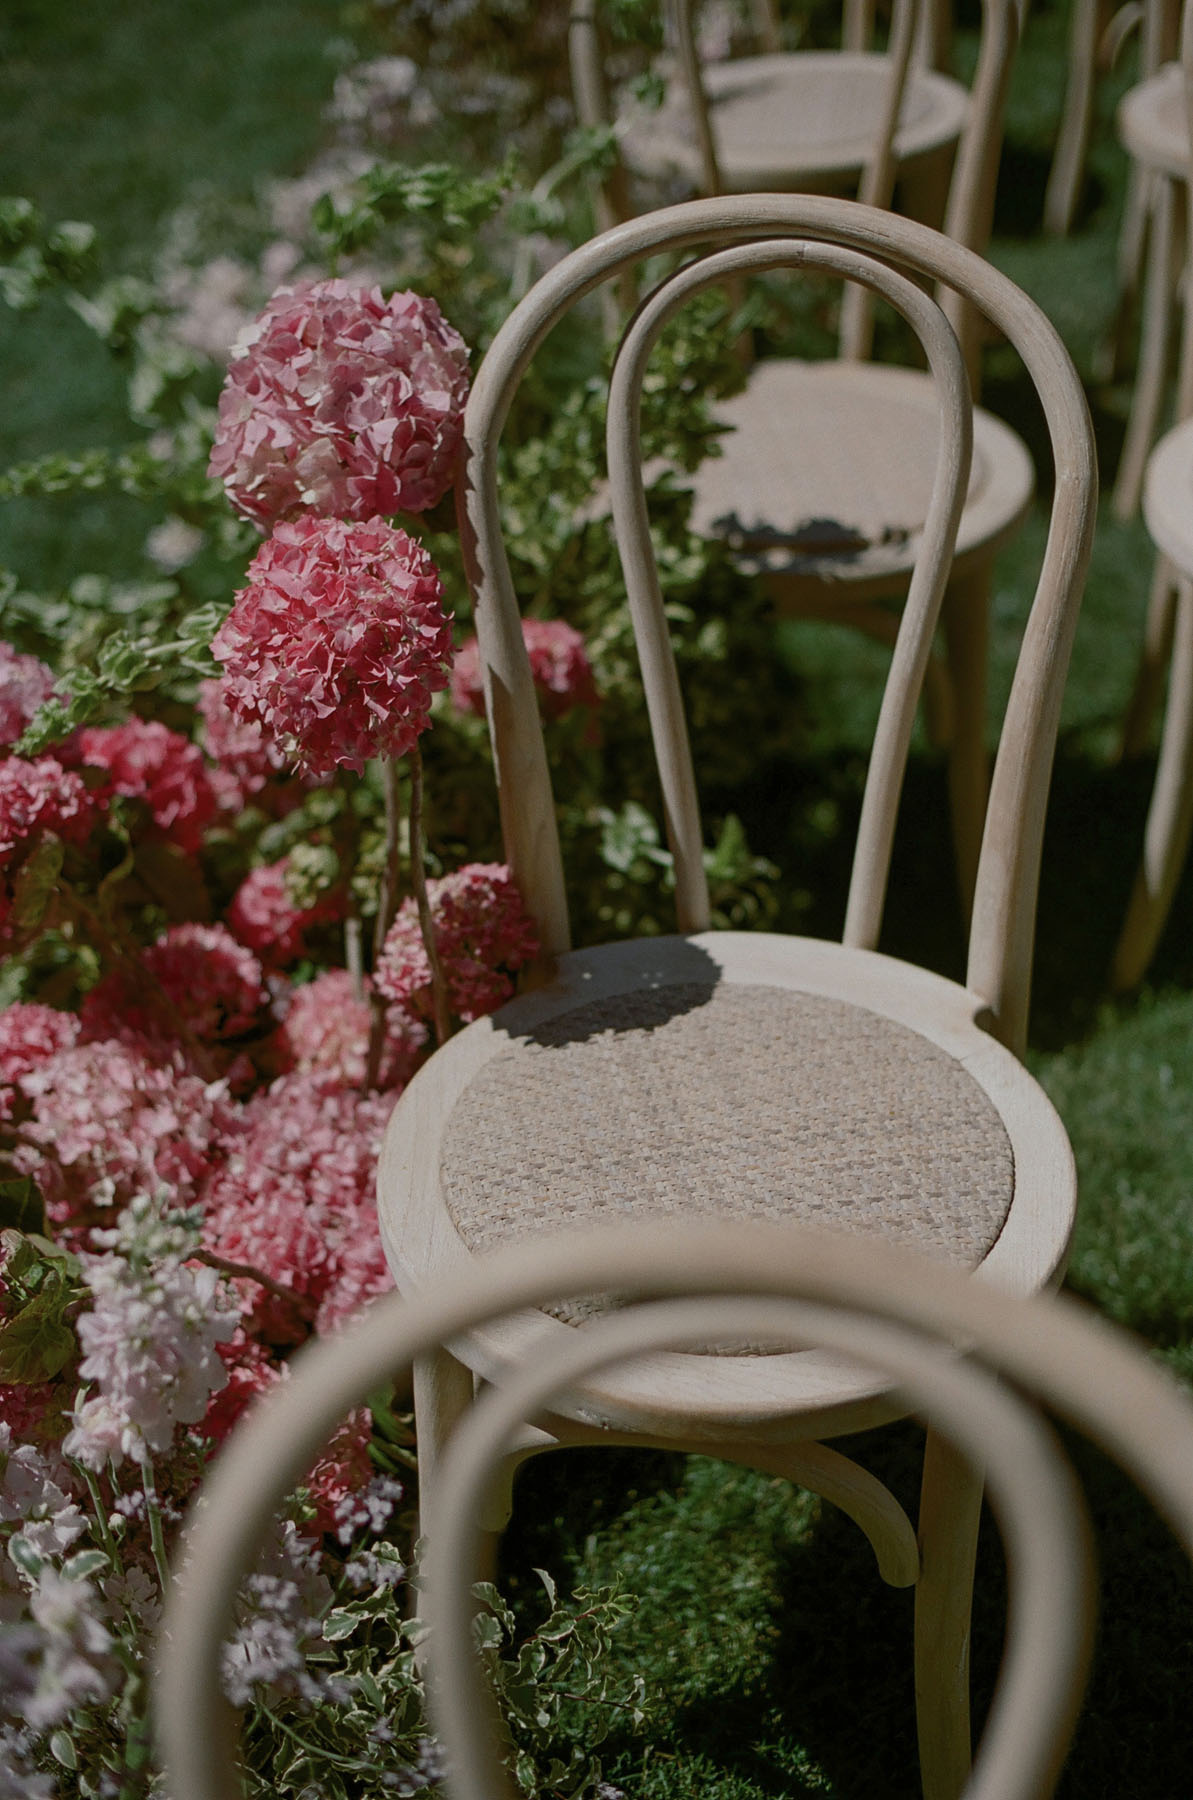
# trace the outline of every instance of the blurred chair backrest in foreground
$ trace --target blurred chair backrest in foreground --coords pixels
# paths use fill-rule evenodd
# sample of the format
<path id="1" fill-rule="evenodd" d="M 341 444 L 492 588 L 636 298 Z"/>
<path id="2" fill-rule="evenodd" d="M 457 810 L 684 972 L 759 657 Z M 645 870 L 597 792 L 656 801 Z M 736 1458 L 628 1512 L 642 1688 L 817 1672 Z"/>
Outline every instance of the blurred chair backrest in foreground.
<path id="1" fill-rule="evenodd" d="M 155 1712 L 171 1800 L 236 1800 L 241 1794 L 233 1717 L 220 1691 L 219 1659 L 242 1579 L 250 1570 L 279 1505 L 349 1408 L 432 1346 L 513 1312 L 600 1289 L 619 1293 L 622 1307 L 575 1331 L 567 1353 L 553 1366 L 525 1365 L 480 1399 L 452 1445 L 430 1534 L 426 1592 L 433 1719 L 445 1749 L 452 1800 L 513 1800 L 514 1786 L 503 1766 L 500 1733 L 472 1633 L 472 1584 L 486 1499 L 509 1439 L 523 1418 L 580 1395 L 593 1370 L 716 1334 L 830 1346 L 897 1382 L 910 1408 L 948 1436 L 964 1457 L 984 1462 L 1008 1562 L 1008 1634 L 999 1682 L 964 1800 L 1046 1800 L 1054 1789 L 1083 1691 L 1092 1623 L 1090 1536 L 1079 1489 L 1042 1409 L 1084 1432 L 1132 1475 L 1193 1556 L 1193 1404 L 1128 1336 L 1063 1297 L 1022 1299 L 890 1246 L 789 1228 L 733 1229 L 713 1224 L 679 1238 L 654 1226 L 520 1246 L 476 1267 L 465 1280 L 409 1300 L 385 1298 L 343 1335 L 308 1346 L 294 1361 L 291 1378 L 250 1411 L 220 1454 L 187 1527 L 185 1584 L 170 1593 L 161 1641 Z"/>

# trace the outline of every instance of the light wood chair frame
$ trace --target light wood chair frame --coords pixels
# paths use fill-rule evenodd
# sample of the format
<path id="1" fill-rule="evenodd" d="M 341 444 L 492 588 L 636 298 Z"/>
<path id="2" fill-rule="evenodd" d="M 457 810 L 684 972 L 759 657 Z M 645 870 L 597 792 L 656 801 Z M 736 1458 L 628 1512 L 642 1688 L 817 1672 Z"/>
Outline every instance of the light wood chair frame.
<path id="1" fill-rule="evenodd" d="M 539 926 L 546 984 L 448 1042 L 401 1098 L 386 1136 L 379 1175 L 382 1234 L 399 1286 L 417 1289 L 434 1269 L 464 1274 L 471 1263 L 438 1198 L 438 1132 L 497 1040 L 639 979 L 640 944 L 573 953 L 548 765 L 500 521 L 497 444 L 519 379 L 544 337 L 579 299 L 657 251 L 707 253 L 643 303 L 618 356 L 610 414 L 610 484 L 656 749 L 675 873 L 679 937 L 648 941 L 665 981 L 678 979 L 689 951 L 733 981 L 791 983 L 789 945 L 798 945 L 799 987 L 843 998 L 907 1024 L 955 1056 L 996 1101 L 1011 1137 L 1021 1198 L 982 1267 L 983 1277 L 1028 1292 L 1060 1278 L 1072 1223 L 1073 1161 L 1060 1124 L 1018 1062 L 1025 1038 L 1035 899 L 1047 788 L 1063 681 L 1097 505 L 1093 440 L 1083 393 L 1060 339 L 1034 303 L 979 258 L 926 227 L 848 201 L 769 195 L 688 203 L 626 223 L 576 251 L 541 280 L 499 331 L 477 376 L 466 414 L 459 498 L 464 561 L 472 590 L 507 857 Z M 867 785 L 844 942 L 838 945 L 707 930 L 708 912 L 690 750 L 641 502 L 634 400 L 651 337 L 683 294 L 751 262 L 821 265 L 878 284 L 922 329 L 941 384 L 943 415 L 965 433 L 965 376 L 955 334 L 914 280 L 943 278 L 985 309 L 1018 349 L 1039 387 L 1055 445 L 1056 477 L 1051 525 L 995 770 L 978 882 L 967 982 L 964 988 L 876 955 L 894 817 L 914 707 L 965 482 L 964 449 L 952 456 L 944 432 L 931 520 L 900 632 Z M 965 1647 L 981 1479 L 930 1436 L 920 1517 L 921 1569 L 908 1519 L 883 1487 L 820 1440 L 895 1418 L 899 1406 L 829 1358 L 670 1358 L 662 1388 L 654 1366 L 620 1371 L 613 1387 L 597 1385 L 586 1412 L 523 1435 L 508 1465 L 566 1443 L 622 1441 L 690 1448 L 781 1473 L 840 1505 L 869 1533 L 887 1579 L 917 1583 L 917 1650 L 926 1794 L 955 1800 L 969 1762 Z M 414 1374 L 422 1491 L 433 1519 L 441 1454 L 483 1379 L 500 1382 L 511 1359 L 557 1354 L 570 1333 L 559 1321 L 532 1313 L 419 1360 Z"/>
<path id="2" fill-rule="evenodd" d="M 1088 1435 L 1133 1477 L 1193 1557 L 1193 1411 L 1187 1397 L 1120 1331 L 1065 1297 L 1016 1298 L 891 1246 L 853 1241 L 804 1228 L 704 1226 L 680 1240 L 654 1225 L 510 1248 L 451 1285 L 409 1301 L 387 1296 L 342 1335 L 309 1345 L 294 1360 L 292 1378 L 257 1404 L 226 1445 L 192 1508 L 160 1639 L 154 1713 L 167 1779 L 175 1800 L 241 1800 L 235 1718 L 220 1692 L 220 1646 L 230 1633 L 238 1590 L 286 1493 L 299 1482 L 344 1414 L 385 1377 L 398 1375 L 428 1348 L 498 1317 L 596 1286 L 648 1301 L 576 1332 L 563 1364 L 514 1371 L 507 1389 L 484 1396 L 453 1445 L 430 1549 L 425 1609 L 432 1628 L 430 1674 L 434 1717 L 449 1753 L 449 1786 L 458 1800 L 506 1800 L 513 1794 L 496 1752 L 501 1730 L 473 1647 L 471 1594 L 486 1506 L 516 1423 L 617 1355 L 645 1356 L 708 1330 L 834 1343 L 898 1381 L 909 1405 L 950 1436 L 962 1456 L 985 1463 L 1008 1557 L 1010 1605 L 1003 1667 L 965 1800 L 1049 1800 L 1084 1687 L 1092 1622 L 1088 1527 L 1071 1471 L 1027 1396 Z"/>

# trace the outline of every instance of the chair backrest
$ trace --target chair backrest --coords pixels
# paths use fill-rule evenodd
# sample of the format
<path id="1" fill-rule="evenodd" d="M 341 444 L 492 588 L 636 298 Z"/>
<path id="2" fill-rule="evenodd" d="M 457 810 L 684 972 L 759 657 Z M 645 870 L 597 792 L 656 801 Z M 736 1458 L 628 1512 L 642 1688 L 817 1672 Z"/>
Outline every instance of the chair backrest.
<path id="1" fill-rule="evenodd" d="M 236 1596 L 279 1507 L 348 1409 L 423 1352 L 514 1311 L 597 1289 L 638 1302 L 576 1330 L 565 1358 L 516 1370 L 459 1425 L 444 1465 L 423 1602 L 430 1626 L 433 1715 L 448 1756 L 448 1786 L 456 1800 L 512 1800 L 513 1789 L 500 1765 L 496 1718 L 471 1638 L 472 1584 L 487 1488 L 514 1426 L 592 1372 L 630 1356 L 717 1335 L 832 1346 L 896 1379 L 910 1406 L 984 1468 L 1008 1557 L 1009 1638 L 999 1683 L 964 1800 L 1048 1800 L 1083 1692 L 1092 1617 L 1087 1531 L 1076 1485 L 1057 1444 L 1026 1395 L 1084 1432 L 1127 1469 L 1193 1556 L 1193 1404 L 1125 1334 L 1062 1297 L 1013 1298 L 963 1272 L 874 1240 L 852 1240 L 800 1227 L 709 1225 L 676 1236 L 657 1224 L 514 1247 L 476 1265 L 446 1288 L 404 1302 L 393 1295 L 374 1305 L 349 1332 L 307 1346 L 292 1363 L 292 1376 L 252 1410 L 221 1451 L 187 1527 L 185 1584 L 170 1591 L 160 1645 L 155 1717 L 172 1800 L 234 1800 L 242 1794 L 232 1716 L 220 1693 L 219 1650 L 230 1630 Z"/>
<path id="2" fill-rule="evenodd" d="M 811 196 L 757 195 L 688 203 L 633 220 L 576 250 L 542 278 L 508 318 L 483 360 L 467 407 L 458 495 L 465 562 L 473 595 L 507 855 L 550 955 L 569 948 L 569 928 L 550 779 L 513 584 L 501 536 L 497 444 L 520 377 L 545 335 L 582 296 L 653 253 L 701 250 L 707 260 L 685 268 L 642 306 L 622 340 L 611 384 L 609 415 L 610 476 L 617 532 L 648 699 L 668 837 L 676 861 L 678 929 L 697 932 L 709 924 L 696 793 L 679 689 L 641 497 L 636 415 L 642 356 L 679 296 L 747 264 L 828 266 L 874 284 L 906 312 L 929 352 L 941 399 L 942 439 L 932 504 L 893 659 L 866 785 L 844 941 L 873 948 L 880 927 L 896 808 L 911 729 L 968 465 L 967 411 L 954 343 L 908 277 L 944 281 L 990 318 L 1018 351 L 1039 394 L 1051 438 L 1055 480 L 1049 533 L 994 768 L 974 906 L 967 978 L 996 1036 L 1018 1052 L 1024 1042 L 1043 820 L 1062 689 L 1092 539 L 1097 488 L 1093 435 L 1081 386 L 1059 336 L 1035 303 L 980 258 L 926 227 L 850 202 Z"/>
<path id="3" fill-rule="evenodd" d="M 966 247 L 984 253 L 989 240 L 1003 137 L 1005 105 L 1020 28 L 1019 0 L 982 0 L 982 28 L 968 111 L 953 170 L 944 223 L 945 234 Z M 889 40 L 890 80 L 868 159 L 860 177 L 857 199 L 883 209 L 891 203 L 895 177 L 894 138 L 909 68 L 939 0 L 894 0 Z M 569 50 L 574 98 L 579 122 L 590 127 L 612 123 L 596 0 L 573 0 L 569 23 Z M 679 67 L 699 149 L 704 197 L 723 193 L 713 122 L 702 77 L 690 0 L 670 0 Z M 841 353 L 856 360 L 870 353 L 870 305 L 847 294 L 841 325 Z M 598 226 L 603 230 L 629 217 L 629 192 L 625 169 L 618 164 L 600 187 L 597 200 Z M 946 289 L 941 302 L 957 330 L 975 387 L 980 345 L 976 320 L 957 293 Z M 844 13 L 844 46 L 851 50 L 864 49 L 873 27 L 873 0 L 851 0 Z M 769 33 L 762 36 L 768 48 L 777 47 Z"/>

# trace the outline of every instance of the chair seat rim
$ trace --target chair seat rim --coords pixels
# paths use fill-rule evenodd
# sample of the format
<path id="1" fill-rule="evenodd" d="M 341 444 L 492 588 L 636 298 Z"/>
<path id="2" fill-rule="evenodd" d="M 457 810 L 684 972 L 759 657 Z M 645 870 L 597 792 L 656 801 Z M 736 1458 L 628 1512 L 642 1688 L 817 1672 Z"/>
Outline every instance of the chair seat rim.
<path id="1" fill-rule="evenodd" d="M 1026 444 L 1013 429 L 989 410 L 974 406 L 974 467 L 984 467 L 988 479 L 962 510 L 954 559 L 984 559 L 992 556 L 1017 533 L 1031 509 L 1036 485 L 1035 467 Z M 936 405 L 933 378 L 924 371 L 887 364 L 769 358 L 758 361 L 750 376 L 755 402 L 765 405 L 765 388 L 796 373 L 808 394 L 797 416 L 788 393 L 774 415 L 799 420 L 801 431 L 817 431 L 811 409 L 818 406 L 827 417 L 836 413 L 835 397 L 846 389 L 869 389 L 875 397 L 874 433 L 882 431 L 882 396 Z M 854 562 L 838 555 L 794 554 L 789 547 L 743 547 L 739 553 L 744 565 L 772 575 L 826 582 L 850 599 L 856 586 L 891 583 L 895 589 L 905 584 L 915 564 L 921 533 L 914 524 L 902 545 L 874 545 Z M 707 461 L 695 477 L 697 529 L 711 536 L 715 491 L 733 454 L 733 433 L 721 438 L 722 456 Z M 718 408 L 719 418 L 730 417 L 746 402 L 740 394 Z"/>
<path id="2" fill-rule="evenodd" d="M 957 983 L 884 955 L 820 940 L 750 932 L 710 932 L 688 937 L 638 939 L 562 956 L 553 981 L 461 1031 L 425 1065 L 398 1101 L 384 1137 L 378 1180 L 380 1232 L 399 1289 L 411 1294 L 477 1261 L 459 1236 L 439 1188 L 439 1147 L 446 1124 L 475 1071 L 505 1046 L 504 1025 L 520 1031 L 607 993 L 622 992 L 697 948 L 727 980 L 795 989 L 845 1000 L 909 1028 L 959 1060 L 991 1099 L 1009 1136 L 1015 1167 L 1015 1190 L 1005 1225 L 973 1277 L 1023 1294 L 1054 1284 L 1063 1268 L 1073 1226 L 1076 1192 L 1072 1156 L 1063 1126 L 1043 1091 L 1014 1056 L 980 1028 L 980 1001 Z M 770 1356 L 660 1355 L 600 1378 L 571 1399 L 567 1416 L 589 1427 L 713 1444 L 743 1436 L 758 1441 L 829 1437 L 885 1422 L 903 1411 L 886 1382 L 821 1352 L 810 1350 Z M 545 1313 L 524 1313 L 451 1345 L 452 1352 L 484 1380 L 496 1380 L 511 1360 L 546 1355 L 574 1329 Z"/>
<path id="3" fill-rule="evenodd" d="M 857 177 L 871 152 L 870 133 L 861 128 L 830 143 L 811 141 L 793 146 L 787 155 L 766 155 L 735 140 L 732 110 L 724 107 L 725 92 L 754 76 L 779 77 L 792 91 L 792 107 L 799 107 L 798 89 L 813 85 L 821 91 L 828 81 L 856 81 L 857 75 L 887 65 L 885 56 L 872 52 L 802 51 L 709 65 L 703 72 L 717 138 L 718 161 L 722 178 L 732 191 L 784 190 L 831 177 Z M 969 102 L 968 90 L 954 78 L 932 70 L 915 69 L 908 76 L 907 102 L 928 104 L 897 128 L 893 147 L 896 163 L 901 166 L 941 153 L 957 142 L 963 129 Z M 640 122 L 632 117 L 621 142 L 626 160 L 640 173 L 655 176 L 670 170 L 699 179 L 699 156 L 695 144 L 687 139 L 680 124 L 646 114 Z"/>
<path id="4" fill-rule="evenodd" d="M 1186 575 L 1193 575 L 1193 423 L 1192 419 L 1174 427 L 1162 437 L 1150 456 L 1145 473 L 1142 500 L 1143 515 L 1148 531 L 1158 548 Z"/>

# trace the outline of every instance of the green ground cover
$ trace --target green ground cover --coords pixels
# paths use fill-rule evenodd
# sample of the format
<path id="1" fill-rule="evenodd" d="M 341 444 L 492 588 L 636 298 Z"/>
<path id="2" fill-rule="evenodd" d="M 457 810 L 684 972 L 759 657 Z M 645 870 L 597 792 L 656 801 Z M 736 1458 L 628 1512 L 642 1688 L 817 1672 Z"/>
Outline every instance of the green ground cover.
<path id="1" fill-rule="evenodd" d="M 617 1654 L 644 1673 L 655 1706 L 649 1748 L 627 1739 L 608 1772 L 642 1800 L 758 1800 L 772 1795 L 909 1796 L 915 1792 L 908 1596 L 883 1590 L 851 1525 L 775 1481 L 703 1462 L 613 1454 L 530 1466 L 505 1550 L 506 1578 L 518 1594 L 536 1562 L 592 1583 L 618 1573 L 641 1603 Z M 1067 695 L 1043 873 L 1032 1063 L 1065 1118 L 1080 1165 L 1082 1208 L 1070 1279 L 1077 1292 L 1143 1334 L 1178 1375 L 1193 1380 L 1193 877 L 1186 877 L 1144 992 L 1110 1004 L 1104 978 L 1138 851 L 1153 764 L 1114 761 L 1115 732 L 1132 680 L 1152 558 L 1141 525 L 1118 526 L 1105 508 Z M 114 265 L 143 254 L 164 214 L 201 186 L 246 191 L 257 177 L 297 173 L 321 143 L 321 117 L 346 29 L 365 29 L 331 0 L 209 0 L 201 10 L 174 0 L 130 0 L 102 12 L 23 0 L 0 22 L 0 144 L 8 189 L 32 195 L 51 217 L 84 216 L 99 225 Z M 1073 1800 L 1166 1800 L 1189 1789 L 1193 1586 L 1159 1528 L 1111 1470 L 1086 1454 L 1104 1564 L 1103 1631 L 1095 1678 L 1062 1791 Z M 1130 67 L 1106 84 L 1086 206 L 1070 240 L 1049 244 L 1037 229 L 1063 74 L 1064 11 L 1033 8 L 1015 80 L 993 258 L 1051 312 L 1088 381 L 1107 476 L 1121 439 L 1127 389 L 1094 386 L 1090 359 L 1113 302 L 1113 257 L 1124 175 L 1108 117 Z M 740 794 L 753 845 L 782 865 L 791 923 L 829 932 L 840 922 L 848 836 L 881 656 L 847 636 L 805 626 L 784 631 L 781 647 L 802 680 L 809 727 L 790 790 L 819 792 L 818 831 L 786 831 L 782 786 Z M 120 371 L 72 315 L 53 303 L 33 316 L 0 315 L 5 401 L 0 427 L 0 464 L 127 436 Z M 956 973 L 961 939 L 943 833 L 943 771 L 923 752 L 912 764 L 886 942 Z M 0 557 L 33 586 L 51 586 L 84 568 L 137 569 L 140 517 L 135 503 L 79 497 L 8 504 L 0 521 Z M 999 566 L 992 708 L 1003 695 L 1042 532 L 1039 516 Z M 988 1691 L 999 1643 L 1001 1575 L 995 1543 L 982 1545 L 975 1650 L 977 1690 Z M 902 1493 L 914 1484 L 913 1434 L 897 1432 L 860 1448 Z M 994 352 L 987 400 L 1032 433 L 1017 380 Z"/>

